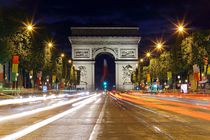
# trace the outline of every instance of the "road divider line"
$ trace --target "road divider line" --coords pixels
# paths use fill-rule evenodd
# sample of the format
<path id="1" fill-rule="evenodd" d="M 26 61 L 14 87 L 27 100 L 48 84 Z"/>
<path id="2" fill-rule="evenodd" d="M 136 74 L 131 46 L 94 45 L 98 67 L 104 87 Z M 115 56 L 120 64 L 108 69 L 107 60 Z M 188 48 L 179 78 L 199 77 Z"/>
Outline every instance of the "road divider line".
<path id="1" fill-rule="evenodd" d="M 0 122 L 4 122 L 3 121 L 15 119 L 28 116 L 34 114 L 49 110 L 60 107 L 66 105 L 73 103 L 86 98 L 94 96 L 95 95 L 88 95 L 88 96 L 76 98 L 77 99 L 72 99 L 68 101 L 57 103 L 50 106 L 45 107 L 41 108 L 39 108 L 32 110 L 19 113 L 7 116 L 1 117 L 0 118 Z"/>
<path id="2" fill-rule="evenodd" d="M 106 95 L 105 102 L 106 103 L 104 103 L 99 115 L 98 120 L 97 118 L 96 124 L 95 124 L 91 133 L 89 137 L 89 140 L 95 140 L 96 138 L 95 133 L 99 126 L 97 125 L 100 124 L 102 122 L 102 118 L 104 115 L 105 110 L 104 112 L 107 102 L 107 97 Z M 98 102 L 100 101 L 95 101 Z"/>
<path id="3" fill-rule="evenodd" d="M 12 134 L 6 136 L 0 139 L 1 140 L 14 140 L 22 137 L 42 127 L 48 125 L 48 124 L 53 122 L 73 112 L 79 109 L 95 100 L 96 98 L 100 96 L 100 94 L 96 95 L 94 93 L 93 97 L 91 97 L 88 99 L 83 100 L 83 103 L 82 103 L 77 106 L 75 106 L 75 107 L 63 112 L 56 115 L 47 119 L 32 125 L 25 128 L 19 131 Z"/>

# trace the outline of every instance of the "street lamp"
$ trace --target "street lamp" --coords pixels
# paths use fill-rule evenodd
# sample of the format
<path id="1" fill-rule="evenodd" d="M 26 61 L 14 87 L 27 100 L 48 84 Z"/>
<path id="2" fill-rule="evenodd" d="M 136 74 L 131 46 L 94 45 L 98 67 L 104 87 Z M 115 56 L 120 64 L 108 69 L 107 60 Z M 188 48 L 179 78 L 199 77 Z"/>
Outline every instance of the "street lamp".
<path id="1" fill-rule="evenodd" d="M 34 31 L 35 27 L 35 25 L 31 23 L 24 23 L 26 31 L 30 32 Z"/>
<path id="2" fill-rule="evenodd" d="M 144 59 L 140 59 L 140 62 L 143 63 L 144 61 Z"/>
<path id="3" fill-rule="evenodd" d="M 68 61 L 68 62 L 70 65 L 72 61 L 71 60 L 70 58 Z"/>
<path id="4" fill-rule="evenodd" d="M 161 49 L 162 48 L 162 44 L 158 43 L 156 47 L 158 48 L 156 49 Z"/>
<path id="5" fill-rule="evenodd" d="M 50 42 L 47 44 L 49 48 L 52 48 L 53 47 L 53 43 L 51 42 Z"/>
<path id="6" fill-rule="evenodd" d="M 163 47 L 164 43 L 162 42 L 157 42 L 156 47 L 158 51 L 159 49 L 159 51 L 163 49 Z"/>
<path id="7" fill-rule="evenodd" d="M 178 24 L 173 24 L 175 25 L 175 29 L 176 31 L 175 32 L 179 34 L 183 34 L 187 33 L 187 29 L 186 26 L 188 25 L 184 24 L 184 21 L 181 22 L 178 22 Z"/>
<path id="8" fill-rule="evenodd" d="M 61 55 L 62 59 L 65 55 L 63 52 Z"/>
<path id="9" fill-rule="evenodd" d="M 183 25 L 179 25 L 177 28 L 177 31 L 180 32 L 184 32 L 184 28 Z"/>
<path id="10" fill-rule="evenodd" d="M 149 57 L 152 55 L 150 54 L 152 53 L 148 52 L 146 53 L 146 57 L 150 58 Z"/>
<path id="11" fill-rule="evenodd" d="M 155 44 L 155 48 L 159 51 L 161 51 L 163 49 L 164 45 L 165 42 L 161 40 L 156 40 L 158 41 L 152 42 Z"/>
<path id="12" fill-rule="evenodd" d="M 32 31 L 33 30 L 33 26 L 32 25 L 28 25 L 27 28 L 28 31 Z"/>

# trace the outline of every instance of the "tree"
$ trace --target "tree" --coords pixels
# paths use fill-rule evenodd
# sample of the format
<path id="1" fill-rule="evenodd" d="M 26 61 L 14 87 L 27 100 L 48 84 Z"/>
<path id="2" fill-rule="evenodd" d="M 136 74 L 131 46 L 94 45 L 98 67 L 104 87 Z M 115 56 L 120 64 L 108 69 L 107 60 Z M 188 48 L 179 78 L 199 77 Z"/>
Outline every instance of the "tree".
<path id="1" fill-rule="evenodd" d="M 0 60 L 0 64 L 4 64 L 10 60 L 11 58 L 11 52 L 9 47 L 10 45 L 10 41 L 9 43 L 8 39 L 4 38 L 5 39 L 0 39 L 0 57 L 1 55 Z"/>
<path id="2" fill-rule="evenodd" d="M 172 64 L 173 64 L 172 62 L 171 55 L 169 51 L 166 51 L 164 52 L 160 55 L 158 59 L 160 67 L 159 79 L 161 82 L 162 83 L 166 81 L 167 79 L 167 72 L 170 72 L 172 69 Z"/>
<path id="3" fill-rule="evenodd" d="M 171 71 L 172 69 L 172 64 L 173 66 L 171 55 L 169 51 L 166 51 L 164 52 L 157 57 L 155 58 L 150 59 L 149 65 L 148 66 L 144 66 L 142 69 L 142 78 L 145 79 L 146 79 L 146 74 L 150 74 L 152 80 L 158 79 L 161 82 L 159 83 L 163 83 L 167 81 L 167 72 Z"/>
<path id="4" fill-rule="evenodd" d="M 20 65 L 23 67 L 25 66 L 24 63 L 29 62 L 32 55 L 31 52 L 32 46 L 31 37 L 29 33 L 25 31 L 19 31 L 17 32 L 13 35 L 10 37 L 10 41 L 12 45 L 11 46 L 10 48 L 13 55 L 17 55 L 21 57 Z"/>
<path id="5" fill-rule="evenodd" d="M 16 32 L 21 30 L 22 29 L 21 27 L 23 26 L 22 21 L 25 21 L 27 18 L 27 12 L 26 12 L 19 8 L 13 6 L 11 7 L 2 7 L 0 6 L 0 42 L 0 47 L 1 61 L 5 63 L 6 62 L 7 62 L 11 59 L 12 51 L 10 50 L 12 45 L 11 38 Z M 3 60 L 4 58 L 4 61 Z"/>
<path id="6" fill-rule="evenodd" d="M 157 58 L 153 58 L 150 60 L 149 69 L 151 77 L 153 80 L 158 78 L 160 71 L 160 67 L 158 66 L 160 66 L 159 62 Z"/>
<path id="7" fill-rule="evenodd" d="M 74 85 L 75 83 L 75 67 L 72 65 L 71 64 L 70 71 L 70 81 L 71 85 Z"/>
<path id="8" fill-rule="evenodd" d="M 132 72 L 131 77 L 131 81 L 134 85 L 136 83 L 138 79 L 137 78 L 138 74 L 136 69 L 135 71 Z"/>
<path id="9" fill-rule="evenodd" d="M 192 67 L 195 63 L 196 64 L 199 66 L 200 70 L 200 79 L 202 79 L 202 71 L 204 66 L 205 60 L 207 57 L 209 61 L 210 55 L 210 36 L 210 32 L 208 31 L 204 32 L 202 31 L 198 31 L 193 33 L 187 37 L 182 41 L 182 46 L 183 58 L 185 61 L 185 68 L 189 71 L 187 72 L 192 72 Z M 208 69 L 208 64 L 207 67 Z"/>
<path id="10" fill-rule="evenodd" d="M 171 46 L 170 53 L 171 55 L 172 65 L 171 69 L 174 75 L 175 78 L 177 74 L 178 75 L 179 75 L 185 72 L 185 64 L 182 58 L 181 42 L 180 38 L 175 39 L 178 40 L 172 45 Z"/>
<path id="11" fill-rule="evenodd" d="M 13 7 L 11 8 L 4 8 L 0 7 L 0 41 L 0 63 L 4 64 L 10 60 L 12 55 L 11 49 L 10 49 L 12 45 L 10 38 L 14 33 L 15 32 L 19 29 L 19 25 L 21 25 L 16 21 L 17 17 L 20 17 L 21 10 L 18 9 Z"/>
<path id="12" fill-rule="evenodd" d="M 194 57 L 193 52 L 193 37 L 191 36 L 190 36 L 186 37 L 186 38 L 182 40 L 181 46 L 182 54 L 182 58 L 185 63 L 185 68 L 187 72 L 188 75 L 192 72 L 193 62 L 194 64 L 193 59 L 194 61 L 193 55 Z"/>
<path id="13" fill-rule="evenodd" d="M 75 73 L 76 71 L 76 78 L 75 76 L 76 82 L 75 80 L 75 85 L 79 85 L 80 83 L 80 70 L 76 70 Z"/>
<path id="14" fill-rule="evenodd" d="M 150 66 L 144 66 L 142 72 L 142 79 L 146 79 L 146 74 L 148 74 L 150 72 L 149 67 Z"/>
<path id="15" fill-rule="evenodd" d="M 20 66 L 26 66 L 25 61 L 26 59 L 27 61 L 30 55 L 28 50 L 27 47 L 30 47 L 29 42 L 30 42 L 29 35 L 28 37 L 24 31 L 23 33 L 23 25 L 22 21 L 25 21 L 27 12 L 23 12 L 23 10 L 15 7 L 8 7 L 4 8 L 0 7 L 0 18 L 1 16 L 0 23 L 0 52 L 1 58 L 0 63 L 5 63 L 11 61 L 11 56 L 15 54 L 19 55 L 21 59 L 20 64 Z M 21 53 L 21 57 L 20 55 Z"/>
<path id="16" fill-rule="evenodd" d="M 207 60 L 207 66 L 205 72 L 206 70 L 206 75 L 208 75 L 207 72 L 208 74 L 208 69 L 210 66 L 210 31 L 209 31 L 205 39 L 204 46 L 207 53 L 207 57 L 208 55 Z"/>
<path id="17" fill-rule="evenodd" d="M 207 53 L 204 47 L 203 46 L 203 39 L 204 39 L 202 34 L 198 33 L 194 33 L 193 35 L 192 33 L 193 38 L 192 51 L 193 49 L 192 53 L 193 51 L 192 55 L 193 53 L 193 62 L 194 64 L 198 64 L 198 65 L 200 69 L 200 78 L 202 81 L 202 71 L 204 64 L 204 60 L 206 56 L 207 58 Z"/>

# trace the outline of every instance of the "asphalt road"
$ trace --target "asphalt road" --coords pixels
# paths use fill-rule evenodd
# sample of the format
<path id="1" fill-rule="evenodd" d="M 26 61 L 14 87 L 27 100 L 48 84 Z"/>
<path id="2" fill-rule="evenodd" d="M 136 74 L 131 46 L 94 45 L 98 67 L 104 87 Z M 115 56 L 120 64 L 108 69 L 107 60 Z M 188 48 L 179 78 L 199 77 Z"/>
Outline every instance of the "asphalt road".
<path id="1" fill-rule="evenodd" d="M 119 95 L 123 97 L 121 99 L 116 96 L 101 94 L 92 94 L 83 96 L 67 97 L 56 99 L 51 99 L 48 101 L 42 101 L 34 103 L 28 103 L 16 106 L 14 105 L 0 106 L 0 139 L 14 139 L 18 138 L 21 140 L 96 140 L 156 140 L 210 140 L 210 122 L 209 118 L 206 118 L 210 112 L 209 106 L 204 106 L 182 102 L 178 102 L 175 100 L 162 99 L 148 96 L 135 96 L 135 97 L 124 95 Z M 57 107 L 48 110 L 17 118 L 4 121 L 1 122 L 1 116 L 5 117 L 14 114 L 20 113 L 19 109 L 23 112 L 30 111 L 30 109 L 37 109 L 63 102 L 68 102 L 64 105 Z M 204 114 L 201 118 L 198 113 L 202 113 Z M 10 113 L 3 113 L 3 110 Z M 127 100 L 128 97 L 133 100 Z M 166 108 L 161 108 L 160 106 L 164 106 Z M 71 102 L 68 101 L 74 100 Z"/>

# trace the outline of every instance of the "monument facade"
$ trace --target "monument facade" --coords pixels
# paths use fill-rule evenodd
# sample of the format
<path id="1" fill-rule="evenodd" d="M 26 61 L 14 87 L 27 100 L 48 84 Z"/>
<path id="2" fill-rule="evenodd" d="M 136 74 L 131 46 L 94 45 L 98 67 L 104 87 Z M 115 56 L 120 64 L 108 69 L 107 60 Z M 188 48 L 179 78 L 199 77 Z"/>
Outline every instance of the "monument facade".
<path id="1" fill-rule="evenodd" d="M 79 87 L 84 88 L 89 90 L 91 89 L 95 89 L 95 82 L 101 82 L 99 81 L 95 81 L 95 61 L 96 57 L 100 54 L 109 54 L 113 56 L 115 60 L 115 64 L 116 72 L 115 71 L 116 87 L 118 89 L 133 89 L 133 85 L 131 82 L 131 72 L 137 67 L 138 61 L 138 48 L 140 39 L 139 32 L 139 27 L 71 27 L 71 35 L 69 38 L 71 44 L 72 50 L 72 57 L 75 67 L 81 71 L 81 79 Z"/>

